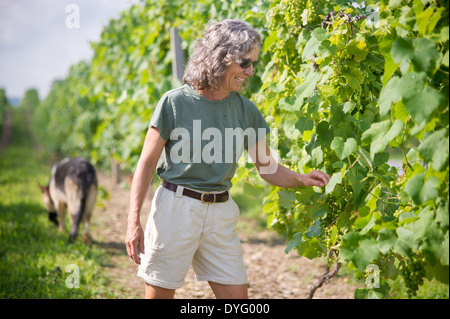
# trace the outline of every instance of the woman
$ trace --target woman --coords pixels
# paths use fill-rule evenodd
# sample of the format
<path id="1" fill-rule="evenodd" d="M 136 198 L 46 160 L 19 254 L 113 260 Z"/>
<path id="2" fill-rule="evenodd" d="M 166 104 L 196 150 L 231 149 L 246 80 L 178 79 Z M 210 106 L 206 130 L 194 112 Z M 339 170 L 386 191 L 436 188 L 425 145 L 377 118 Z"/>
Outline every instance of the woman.
<path id="1" fill-rule="evenodd" d="M 240 242 L 234 229 L 239 215 L 239 209 L 228 193 L 238 160 L 244 148 L 248 150 L 256 168 L 263 179 L 269 183 L 280 187 L 325 186 L 331 177 L 317 170 L 307 174 L 296 173 L 276 163 L 270 154 L 265 138 L 269 128 L 255 104 L 239 94 L 244 81 L 253 74 L 258 56 L 261 37 L 248 23 L 236 20 L 209 23 L 204 36 L 198 39 L 186 69 L 182 87 L 169 91 L 162 97 L 153 114 L 131 187 L 127 234 L 125 240 L 128 254 L 139 267 L 138 274 L 146 283 L 145 298 L 174 298 L 175 290 L 184 284 L 184 279 L 191 264 L 198 280 L 208 281 L 217 298 L 247 298 L 247 280 Z M 163 182 L 155 193 L 145 233 L 140 225 L 140 211 L 155 169 Z"/>

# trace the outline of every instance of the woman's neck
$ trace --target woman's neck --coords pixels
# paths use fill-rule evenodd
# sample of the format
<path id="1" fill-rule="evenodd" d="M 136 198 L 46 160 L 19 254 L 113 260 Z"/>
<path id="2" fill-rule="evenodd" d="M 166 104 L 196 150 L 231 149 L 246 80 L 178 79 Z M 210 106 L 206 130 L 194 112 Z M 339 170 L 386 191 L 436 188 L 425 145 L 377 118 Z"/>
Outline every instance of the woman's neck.
<path id="1" fill-rule="evenodd" d="M 204 89 L 200 89 L 196 88 L 197 91 L 203 96 L 207 99 L 210 100 L 215 101 L 219 101 L 225 99 L 229 94 L 229 92 L 220 90 Z"/>

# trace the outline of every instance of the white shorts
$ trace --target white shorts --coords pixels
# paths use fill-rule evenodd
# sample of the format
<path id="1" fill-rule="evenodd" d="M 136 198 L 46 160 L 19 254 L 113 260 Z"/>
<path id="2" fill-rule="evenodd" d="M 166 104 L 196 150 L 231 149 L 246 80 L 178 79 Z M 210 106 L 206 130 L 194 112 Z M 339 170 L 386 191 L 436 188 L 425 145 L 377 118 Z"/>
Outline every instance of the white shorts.
<path id="1" fill-rule="evenodd" d="M 177 193 L 160 186 L 155 193 L 145 231 L 145 254 L 140 254 L 141 260 L 137 275 L 152 285 L 169 289 L 176 289 L 182 287 L 191 263 L 198 281 L 210 281 L 221 284 L 238 285 L 247 283 L 246 271 L 243 260 L 243 253 L 240 241 L 235 230 L 239 215 L 239 208 L 231 197 L 224 203 L 203 204 L 200 200 L 181 195 L 182 187 L 178 186 Z"/>

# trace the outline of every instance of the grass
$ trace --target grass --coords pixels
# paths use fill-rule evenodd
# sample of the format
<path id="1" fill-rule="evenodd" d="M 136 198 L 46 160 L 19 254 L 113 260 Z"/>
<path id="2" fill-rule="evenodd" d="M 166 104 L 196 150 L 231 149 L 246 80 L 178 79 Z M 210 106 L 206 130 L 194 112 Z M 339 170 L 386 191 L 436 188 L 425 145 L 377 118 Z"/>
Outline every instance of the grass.
<path id="1" fill-rule="evenodd" d="M 49 181 L 50 167 L 48 154 L 38 153 L 33 147 L 26 128 L 25 114 L 19 109 L 14 109 L 13 139 L 9 147 L 0 154 L 0 294 L 0 298 L 4 299 L 13 298 L 106 298 L 115 297 L 114 292 L 109 289 L 107 276 L 102 269 L 102 265 L 108 262 L 106 254 L 102 249 L 96 247 L 83 244 L 80 240 L 73 244 L 67 244 L 67 233 L 60 233 L 57 229 L 48 219 L 48 214 L 42 205 L 40 191 L 34 178 L 43 183 Z"/>

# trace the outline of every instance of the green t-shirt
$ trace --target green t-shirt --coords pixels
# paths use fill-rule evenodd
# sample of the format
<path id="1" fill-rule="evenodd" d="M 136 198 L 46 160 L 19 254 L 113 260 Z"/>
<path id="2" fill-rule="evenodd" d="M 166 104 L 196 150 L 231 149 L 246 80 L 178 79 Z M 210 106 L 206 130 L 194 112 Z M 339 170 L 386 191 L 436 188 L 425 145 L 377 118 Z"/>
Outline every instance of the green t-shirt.
<path id="1" fill-rule="evenodd" d="M 167 92 L 160 100 L 150 121 L 150 125 L 159 129 L 161 137 L 165 140 L 166 144 L 157 166 L 157 173 L 160 178 L 172 183 L 201 191 L 222 191 L 232 188 L 231 180 L 236 170 L 238 161 L 244 150 L 264 137 L 269 133 L 269 127 L 261 113 L 255 104 L 236 92 L 231 92 L 226 99 L 218 101 L 212 101 L 205 98 L 188 83 L 181 87 Z"/>

